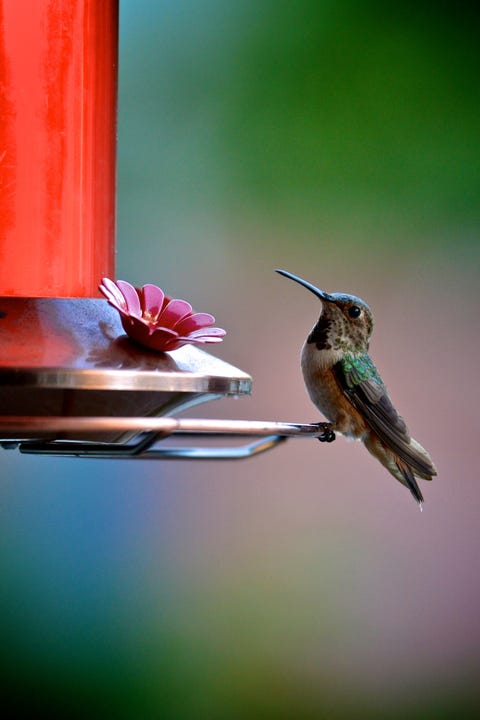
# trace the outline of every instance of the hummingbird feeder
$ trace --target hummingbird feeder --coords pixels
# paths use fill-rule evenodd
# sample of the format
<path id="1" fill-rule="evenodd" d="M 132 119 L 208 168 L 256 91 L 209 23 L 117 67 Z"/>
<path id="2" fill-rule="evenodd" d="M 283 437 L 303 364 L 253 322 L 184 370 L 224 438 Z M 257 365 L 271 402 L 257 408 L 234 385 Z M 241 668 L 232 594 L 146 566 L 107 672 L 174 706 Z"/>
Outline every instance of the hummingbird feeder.
<path id="1" fill-rule="evenodd" d="M 244 458 L 266 450 L 294 435 L 333 439 L 327 423 L 311 424 L 174 418 L 174 413 L 207 400 L 250 394 L 252 382 L 250 375 L 188 343 L 220 341 L 222 329 L 211 327 L 211 315 L 193 312 L 189 305 L 170 307 L 169 313 L 185 311 L 164 333 L 164 352 L 154 352 L 127 338 L 123 331 L 131 324 L 134 340 L 148 337 L 157 343 L 160 336 L 136 309 L 135 300 L 122 300 L 122 285 L 105 280 L 102 288 L 110 304 L 99 296 L 98 287 L 102 278 L 114 277 L 115 231 L 115 169 L 118 26 L 118 0 L 66 0 L 62 3 L 17 1 L 2 4 L 0 46 L 0 103 L 2 119 L 0 134 L 0 440 L 4 448 L 16 447 L 23 453 L 118 458 Z M 165 447 L 164 438 L 174 435 L 229 437 L 242 436 L 254 439 L 241 447 Z M 142 290 L 157 298 L 158 313 L 166 309 L 151 285 Z"/>

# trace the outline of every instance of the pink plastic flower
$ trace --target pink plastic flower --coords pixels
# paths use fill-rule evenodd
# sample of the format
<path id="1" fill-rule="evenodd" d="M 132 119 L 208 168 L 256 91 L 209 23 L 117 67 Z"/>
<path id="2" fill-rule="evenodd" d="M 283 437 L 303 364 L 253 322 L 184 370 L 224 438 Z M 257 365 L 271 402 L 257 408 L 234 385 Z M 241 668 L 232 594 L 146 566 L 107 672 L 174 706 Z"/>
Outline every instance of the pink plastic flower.
<path id="1" fill-rule="evenodd" d="M 123 327 L 128 336 L 140 344 L 158 351 L 170 351 L 190 343 L 220 343 L 227 332 L 223 329 L 212 326 L 216 319 L 210 314 L 193 312 L 191 305 L 184 300 L 168 298 L 160 288 L 152 284 L 146 284 L 141 289 L 133 287 L 130 283 L 120 280 L 115 282 L 104 277 L 99 288 L 111 305 L 117 309 L 120 314 Z"/>

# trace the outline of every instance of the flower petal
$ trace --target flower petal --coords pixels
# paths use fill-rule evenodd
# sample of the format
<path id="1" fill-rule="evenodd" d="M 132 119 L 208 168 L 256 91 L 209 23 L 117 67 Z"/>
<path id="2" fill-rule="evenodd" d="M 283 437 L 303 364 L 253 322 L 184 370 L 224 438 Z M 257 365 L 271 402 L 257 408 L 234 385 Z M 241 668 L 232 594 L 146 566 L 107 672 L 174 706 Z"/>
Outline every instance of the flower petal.
<path id="1" fill-rule="evenodd" d="M 104 295 L 110 303 L 120 311 L 127 311 L 127 304 L 125 299 L 119 288 L 117 287 L 116 283 L 108 278 L 106 277 L 102 279 L 102 283 L 99 287 L 99 289 Z"/>
<path id="2" fill-rule="evenodd" d="M 140 296 L 143 313 L 148 315 L 151 322 L 156 322 L 158 316 L 162 310 L 164 303 L 165 295 L 162 289 L 153 284 L 145 284 L 141 290 Z"/>
<path id="3" fill-rule="evenodd" d="M 161 328 L 161 330 L 157 330 L 147 337 L 149 339 L 144 339 L 143 344 L 152 349 L 163 352 L 169 350 L 172 342 L 176 342 L 178 338 L 176 334 L 169 330 Z"/>
<path id="4" fill-rule="evenodd" d="M 130 338 L 147 347 L 160 351 L 165 351 L 169 343 L 177 339 L 177 333 L 170 329 L 164 328 L 153 330 L 152 327 L 145 323 L 140 319 L 136 319 L 128 316 L 122 318 L 122 324 L 125 331 Z"/>
<path id="5" fill-rule="evenodd" d="M 136 288 L 126 281 L 118 280 L 116 283 L 126 301 L 128 313 L 134 317 L 141 317 L 142 311 L 139 297 Z"/>
<path id="6" fill-rule="evenodd" d="M 195 330 L 208 327 L 214 323 L 215 319 L 213 315 L 206 313 L 194 313 L 182 319 L 175 327 L 176 331 L 181 335 L 185 335 Z"/>
<path id="7" fill-rule="evenodd" d="M 196 344 L 215 343 L 219 343 L 223 341 L 223 337 L 206 336 L 198 336 L 194 337 L 190 335 L 186 337 L 179 337 L 178 342 L 182 341 L 182 344 Z"/>
<path id="8" fill-rule="evenodd" d="M 175 340 L 169 341 L 166 345 L 164 351 L 169 352 L 173 351 L 185 345 L 190 344 L 190 341 L 187 339 L 178 338 Z"/>
<path id="9" fill-rule="evenodd" d="M 181 320 L 192 312 L 192 306 L 186 301 L 179 299 L 172 299 L 165 307 L 157 319 L 157 323 L 163 327 L 167 326 L 170 327 L 174 327 Z"/>
<path id="10" fill-rule="evenodd" d="M 192 332 L 188 335 L 193 339 L 204 337 L 215 337 L 222 338 L 226 335 L 226 331 L 224 329 L 217 327 L 210 327 L 208 328 L 200 329 Z"/>

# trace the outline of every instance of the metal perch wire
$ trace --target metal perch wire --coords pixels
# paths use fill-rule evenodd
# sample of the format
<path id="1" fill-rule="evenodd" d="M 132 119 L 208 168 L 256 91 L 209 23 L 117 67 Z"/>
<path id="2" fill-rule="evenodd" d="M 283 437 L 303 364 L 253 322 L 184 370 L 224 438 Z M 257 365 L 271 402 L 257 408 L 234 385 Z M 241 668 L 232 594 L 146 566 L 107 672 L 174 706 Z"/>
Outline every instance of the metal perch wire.
<path id="1" fill-rule="evenodd" d="M 151 418 L 129 417 L 20 417 L 0 417 L 0 437 L 3 429 L 13 432 L 20 438 L 24 432 L 35 433 L 47 439 L 8 441 L 1 443 L 5 449 L 17 447 L 21 453 L 115 459 L 191 459 L 226 460 L 247 458 L 269 450 L 291 437 L 312 437 L 324 442 L 332 442 L 336 437 L 329 423 L 296 423 L 261 421 L 200 419 L 163 417 Z M 184 437 L 210 437 L 219 438 L 252 437 L 257 439 L 252 442 L 235 447 L 153 447 L 159 442 L 171 436 Z M 69 440 L 61 440 L 61 433 L 92 434 L 106 431 L 135 434 L 126 442 L 105 442 Z M 52 440 L 48 436 L 57 438 Z"/>

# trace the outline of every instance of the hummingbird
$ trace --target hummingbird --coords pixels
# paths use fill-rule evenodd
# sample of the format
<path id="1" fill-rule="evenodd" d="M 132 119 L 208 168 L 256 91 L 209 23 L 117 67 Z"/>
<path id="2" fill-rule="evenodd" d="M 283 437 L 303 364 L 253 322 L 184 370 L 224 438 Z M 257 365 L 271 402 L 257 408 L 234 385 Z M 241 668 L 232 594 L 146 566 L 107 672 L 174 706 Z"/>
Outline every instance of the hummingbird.
<path id="1" fill-rule="evenodd" d="M 322 309 L 318 320 L 307 337 L 301 352 L 301 365 L 304 381 L 311 400 L 332 425 L 332 430 L 361 441 L 373 456 L 401 483 L 407 487 L 421 508 L 424 500 L 415 477 L 430 480 L 438 473 L 428 452 L 415 440 L 411 437 L 404 421 L 393 405 L 378 371 L 368 352 L 373 326 L 373 316 L 370 307 L 361 299 L 353 295 L 341 293 L 327 293 L 301 278 L 285 270 L 277 269 L 278 273 L 302 285 L 322 301 Z"/>

